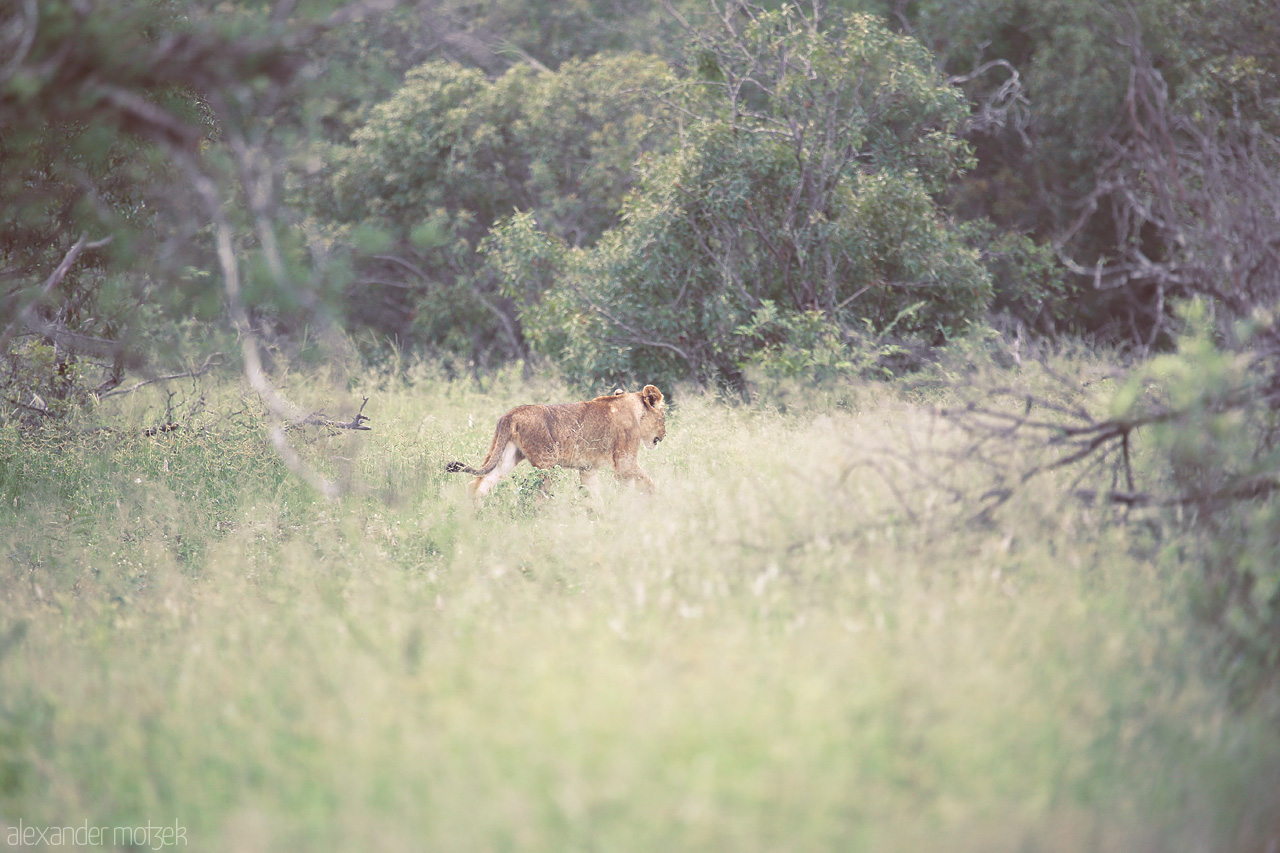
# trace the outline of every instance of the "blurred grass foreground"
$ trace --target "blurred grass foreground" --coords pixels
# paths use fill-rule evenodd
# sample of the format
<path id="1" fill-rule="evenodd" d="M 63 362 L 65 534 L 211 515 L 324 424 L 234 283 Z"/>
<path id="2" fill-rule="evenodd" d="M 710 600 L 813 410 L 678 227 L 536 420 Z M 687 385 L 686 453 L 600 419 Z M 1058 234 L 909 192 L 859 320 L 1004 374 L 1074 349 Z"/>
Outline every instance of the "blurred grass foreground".
<path id="1" fill-rule="evenodd" d="M 347 489 L 339 501 L 322 501 L 275 457 L 259 409 L 232 380 L 211 381 L 174 416 L 181 428 L 146 436 L 167 398 L 156 385 L 53 430 L 0 434 L 0 839 L 25 828 L 178 825 L 192 850 L 1274 851 L 1280 831 L 1280 731 L 1263 708 L 1236 705 L 1210 664 L 1204 628 L 1192 616 L 1197 570 L 1185 532 L 1062 497 L 1068 475 L 1038 477 L 995 515 L 979 521 L 957 496 L 980 486 L 975 464 L 954 453 L 955 432 L 934 413 L 946 392 L 867 383 L 741 406 L 675 389 L 667 440 L 640 460 L 660 484 L 655 499 L 605 484 L 605 509 L 591 514 L 567 472 L 552 476 L 553 499 L 540 498 L 536 473 L 523 465 L 478 513 L 466 503 L 463 479 L 442 472 L 447 459 L 481 460 L 497 416 L 516 403 L 574 400 L 573 390 L 504 373 L 484 389 L 416 368 L 402 377 L 360 376 L 349 387 L 368 396 L 373 432 L 308 429 L 293 436 L 301 454 Z M 291 383 L 296 398 L 333 406 L 333 386 L 316 376 Z M 1076 362 L 1060 371 L 1084 376 L 1093 365 Z"/>

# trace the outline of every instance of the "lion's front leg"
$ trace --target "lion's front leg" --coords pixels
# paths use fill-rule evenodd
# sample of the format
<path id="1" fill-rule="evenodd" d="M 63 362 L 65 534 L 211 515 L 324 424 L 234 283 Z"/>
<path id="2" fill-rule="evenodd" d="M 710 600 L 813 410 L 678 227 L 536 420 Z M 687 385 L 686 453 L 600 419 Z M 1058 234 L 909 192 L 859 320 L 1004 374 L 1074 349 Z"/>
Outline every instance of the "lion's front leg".
<path id="1" fill-rule="evenodd" d="M 615 472 L 620 479 L 633 481 L 640 491 L 647 494 L 652 494 L 657 486 L 650 476 L 639 466 L 637 458 L 631 455 L 627 455 L 616 458 L 614 464 Z"/>

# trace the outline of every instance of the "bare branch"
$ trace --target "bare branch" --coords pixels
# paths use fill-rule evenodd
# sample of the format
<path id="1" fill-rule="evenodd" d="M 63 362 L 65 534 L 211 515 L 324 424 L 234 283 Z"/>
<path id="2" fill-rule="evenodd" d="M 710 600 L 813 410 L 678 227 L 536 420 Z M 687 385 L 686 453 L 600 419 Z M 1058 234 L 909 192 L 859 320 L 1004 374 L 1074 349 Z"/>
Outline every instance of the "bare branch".
<path id="1" fill-rule="evenodd" d="M 104 247 L 112 242 L 113 236 L 97 241 L 88 241 L 87 234 L 82 233 L 44 283 L 37 294 L 27 301 L 15 314 L 13 319 L 0 336 L 0 352 L 6 351 L 8 344 L 15 334 L 29 325 L 32 311 L 49 293 L 61 283 L 84 250 Z M 33 330 L 43 333 L 45 328 L 41 327 Z"/>
<path id="2" fill-rule="evenodd" d="M 978 498 L 984 505 L 972 518 L 977 521 L 990 521 L 996 510 L 1010 501 L 1029 483 L 1051 472 L 1072 469 L 1076 477 L 1061 493 L 1092 503 L 1099 501 L 1127 508 L 1190 505 L 1202 506 L 1257 497 L 1280 488 L 1280 478 L 1267 471 L 1220 471 L 1214 482 L 1170 494 L 1140 490 L 1133 466 L 1132 445 L 1135 436 L 1155 425 L 1194 423 L 1205 416 L 1244 410 L 1266 399 L 1266 385 L 1251 381 L 1178 406 L 1149 400 L 1127 417 L 1097 417 L 1088 410 L 1078 381 L 1052 373 L 1046 366 L 1045 374 L 1059 383 L 1065 403 L 1003 387 L 981 389 L 981 400 L 938 413 L 968 437 L 966 444 L 949 455 L 957 463 L 979 463 L 991 471 L 986 490 Z M 1083 485 L 1086 479 L 1110 476 L 1111 488 Z"/>
<path id="3" fill-rule="evenodd" d="M 429 281 L 430 277 L 421 267 L 400 256 L 387 254 L 375 254 L 374 258 L 394 264 L 404 269 L 417 277 L 423 281 Z"/>
<path id="4" fill-rule="evenodd" d="M 358 412 L 351 420 L 346 422 L 334 421 L 320 412 L 312 413 L 296 425 L 299 426 L 314 425 L 337 429 L 360 430 L 367 431 L 372 429 L 363 424 L 371 419 L 363 415 L 363 410 L 369 399 L 365 397 Z"/>
<path id="5" fill-rule="evenodd" d="M 217 186 L 183 149 L 170 148 L 170 156 L 186 175 L 188 181 L 204 204 L 214 227 L 216 250 L 222 272 L 230 317 L 240 336 L 246 377 L 272 414 L 281 422 L 303 422 L 308 416 L 280 394 L 267 377 L 261 363 L 257 339 L 252 329 L 242 298 L 239 269 L 233 246 L 231 228 Z M 283 426 L 277 425 L 271 429 L 272 442 L 287 467 L 328 499 L 335 499 L 341 494 L 336 483 L 324 477 L 303 462 L 286 439 Z"/>
<path id="6" fill-rule="evenodd" d="M 182 120 L 172 113 L 147 100 L 137 93 L 114 85 L 101 84 L 96 87 L 96 95 L 117 111 L 124 129 L 166 144 L 194 150 L 203 136 L 200 126 Z"/>
<path id="7" fill-rule="evenodd" d="M 200 366 L 191 370 L 157 377 L 138 382 L 127 388 L 115 388 L 99 394 L 99 399 L 106 399 L 110 397 L 132 393 L 142 388 L 152 384 L 183 378 L 192 378 L 202 376 L 214 367 L 219 366 L 222 362 L 222 352 L 217 352 L 209 355 Z"/>

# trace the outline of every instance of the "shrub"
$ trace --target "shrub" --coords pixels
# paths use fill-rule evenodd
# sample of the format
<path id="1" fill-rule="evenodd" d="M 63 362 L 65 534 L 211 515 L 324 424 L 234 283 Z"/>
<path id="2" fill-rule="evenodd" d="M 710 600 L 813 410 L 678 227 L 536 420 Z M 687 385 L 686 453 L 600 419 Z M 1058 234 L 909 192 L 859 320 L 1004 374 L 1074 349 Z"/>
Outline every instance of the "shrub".
<path id="1" fill-rule="evenodd" d="M 351 253 L 360 274 L 347 296 L 353 325 L 425 344 L 437 353 L 481 359 L 523 355 L 524 342 L 511 306 L 505 301 L 474 250 L 494 222 L 516 210 L 534 211 L 548 231 L 571 245 L 590 245 L 616 218 L 621 199 L 632 180 L 632 165 L 643 152 L 662 146 L 667 135 L 649 93 L 666 87 L 669 75 L 663 62 L 635 54 L 570 61 L 555 72 L 519 66 L 491 82 L 479 71 L 448 62 L 428 62 L 410 71 L 402 88 L 373 110 L 369 122 L 354 134 L 353 144 L 328 150 L 328 184 L 316 190 L 311 202 L 337 245 Z"/>
<path id="2" fill-rule="evenodd" d="M 787 318 L 819 311 L 839 328 L 890 328 L 936 343 L 957 334 L 986 309 L 992 295 L 989 275 L 932 198 L 968 163 L 968 149 L 954 134 L 965 113 L 963 101 L 937 76 L 921 47 L 858 15 L 832 23 L 807 19 L 790 8 L 777 12 L 753 12 L 748 24 L 694 37 L 695 68 L 684 77 L 683 112 L 694 117 L 681 135 L 679 150 L 643 161 L 637 186 L 624 203 L 621 221 L 589 249 L 575 249 L 553 235 L 536 239 L 533 220 L 518 216 L 498 226 L 485 246 L 491 266 L 517 304 L 530 340 L 578 379 L 622 376 L 741 386 L 741 368 L 763 344 L 737 332 L 768 300 Z M 557 271 L 551 278 L 536 272 L 538 267 Z"/>

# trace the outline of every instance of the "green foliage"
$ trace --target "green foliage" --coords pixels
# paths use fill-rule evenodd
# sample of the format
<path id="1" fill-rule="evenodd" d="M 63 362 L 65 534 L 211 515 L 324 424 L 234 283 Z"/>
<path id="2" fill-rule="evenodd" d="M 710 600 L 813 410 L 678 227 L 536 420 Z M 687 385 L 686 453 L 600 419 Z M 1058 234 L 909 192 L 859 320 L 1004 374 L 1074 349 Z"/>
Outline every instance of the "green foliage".
<path id="1" fill-rule="evenodd" d="M 764 300 L 749 322 L 735 330 L 736 334 L 749 340 L 752 350 L 743 363 L 744 373 L 756 396 L 767 398 L 790 386 L 817 387 L 861 376 L 887 378 L 893 375 L 893 362 L 909 352 L 893 334 L 900 322 L 908 321 L 924 303 L 916 303 L 903 309 L 897 318 L 878 332 L 874 331 L 870 320 L 865 320 L 862 330 L 841 327 L 819 310 L 787 315 L 780 313 L 772 300 Z"/>
<path id="2" fill-rule="evenodd" d="M 1266 698 L 1280 678 L 1280 567 L 1280 509 L 1274 501 L 1244 504 L 1212 520 L 1213 535 L 1201 542 L 1196 554 L 1203 562 L 1204 587 L 1197 591 L 1196 602 L 1199 614 L 1215 629 L 1215 662 L 1230 682 L 1235 700 L 1242 705 Z"/>
<path id="3" fill-rule="evenodd" d="M 1237 481 L 1271 469 L 1278 460 L 1259 452 L 1259 438 L 1270 444 L 1270 438 L 1257 431 L 1273 419 L 1259 383 L 1264 377 L 1257 373 L 1250 358 L 1220 347 L 1203 301 L 1191 302 L 1183 316 L 1188 328 L 1179 339 L 1177 351 L 1160 355 L 1137 367 L 1121 388 L 1112 404 L 1112 417 L 1135 422 L 1152 421 L 1152 436 L 1169 461 L 1174 486 L 1180 494 L 1193 497 L 1204 511 L 1211 511 Z"/>
<path id="4" fill-rule="evenodd" d="M 762 347 L 748 356 L 747 363 L 758 368 L 765 378 L 773 381 L 802 379 L 817 383 L 845 375 L 852 371 L 855 365 L 840 328 L 828 320 L 822 312 L 813 311 L 791 316 L 781 316 L 774 301 L 765 299 L 747 323 L 735 329 L 735 333 Z"/>
<path id="5" fill-rule="evenodd" d="M 1201 584 L 1196 593 L 1201 614 L 1216 630 L 1220 662 L 1242 701 L 1252 699 L 1263 687 L 1280 680 L 1280 513 L 1275 472 L 1280 465 L 1280 423 L 1274 403 L 1274 378 L 1256 359 L 1221 347 L 1204 301 L 1195 301 L 1183 314 L 1187 329 L 1179 339 L 1176 352 L 1164 354 L 1139 367 L 1114 396 L 1112 416 L 1138 423 L 1151 422 L 1147 437 L 1153 454 L 1164 463 L 1173 502 L 1190 514 L 1190 528 L 1200 533 L 1192 547 L 1201 565 Z"/>
<path id="6" fill-rule="evenodd" d="M 1033 330 L 1051 336 L 1070 329 L 1078 322 L 1079 301 L 1083 298 L 1080 285 L 1068 276 L 1051 245 L 1036 242 L 1031 236 L 1001 230 L 986 220 L 966 223 L 965 228 L 969 244 L 979 250 L 984 267 L 991 273 L 993 287 L 992 314 L 1004 313 Z"/>
<path id="7" fill-rule="evenodd" d="M 354 147 L 335 152 L 333 218 L 339 221 L 384 220 L 401 229 L 414 228 L 435 208 L 467 211 L 472 230 L 483 233 L 492 222 L 514 209 L 537 210 L 554 232 L 575 244 L 591 243 L 615 219 L 618 202 L 630 183 L 630 168 L 640 154 L 659 145 L 662 129 L 653 117 L 654 105 L 647 94 L 670 84 L 663 64 L 635 54 L 569 62 L 555 74 L 518 66 L 491 83 L 477 71 L 446 63 L 429 63 L 410 71 L 402 88 L 391 99 L 375 108 L 369 122 L 354 134 Z"/>
<path id="8" fill-rule="evenodd" d="M 963 103 L 937 77 L 919 44 L 892 35 L 862 15 L 820 26 L 790 9 L 756 16 L 740 32 L 700 33 L 703 66 L 713 56 L 721 79 L 707 86 L 704 74 L 686 79 L 686 111 L 697 117 L 682 130 L 678 151 L 644 160 L 636 190 L 625 199 L 621 222 L 588 251 L 530 237 L 528 220 L 514 220 L 496 229 L 487 249 L 508 293 L 517 298 L 527 335 L 579 380 L 622 376 L 637 380 L 676 378 L 740 386 L 741 367 L 759 343 L 736 333 L 768 299 L 787 315 L 821 311 L 835 324 L 882 333 L 893 323 L 899 332 L 936 342 L 955 334 L 985 310 L 992 290 L 987 274 L 955 228 L 941 215 L 931 196 L 968 163 L 967 149 L 954 133 L 963 115 Z M 541 280 L 524 272 L 540 263 L 560 274 L 550 291 L 539 291 Z"/>
<path id="9" fill-rule="evenodd" d="M 0 18 L 7 43 L 16 47 L 0 72 L 0 264 L 3 273 L 0 348 L 6 360 L 0 415 L 8 416 L 18 403 L 29 404 L 33 395 L 52 403 L 61 415 L 72 390 L 83 393 L 78 381 L 99 374 L 77 356 L 95 357 L 110 364 L 130 336 L 146 336 L 155 314 L 138 309 L 151 285 L 137 261 L 137 254 L 154 248 L 153 236 L 172 174 L 150 141 L 132 132 L 127 113 L 108 99 L 125 91 L 156 100 L 172 94 L 180 82 L 154 78 L 144 59 L 156 30 L 176 24 L 176 6 L 168 3 L 120 3 L 87 11 L 70 2 L 10 5 Z M 67 337 L 49 333 L 49 326 L 87 339 L 88 352 L 75 353 Z M 54 273 L 66 258 L 71 260 L 60 276 Z"/>
<path id="10" fill-rule="evenodd" d="M 552 69 L 558 69 L 565 63 L 599 54 L 637 51 L 649 54 L 662 54 L 674 25 L 661 6 L 647 0 L 492 0 L 480 7 L 466 0 L 441 4 L 474 29 L 501 34 L 501 42 L 495 52 L 514 62 L 526 55 Z"/>
<path id="11" fill-rule="evenodd" d="M 913 30 L 923 43 L 930 46 L 949 72 L 964 75 L 988 60 L 1003 59 L 1013 64 L 1026 88 L 1025 114 L 1014 113 L 1006 124 L 988 129 L 979 141 L 981 166 L 971 174 L 967 191 L 984 194 L 979 208 L 1003 225 L 1050 234 L 1073 218 L 1071 204 L 1092 189 L 1093 175 L 1115 125 L 1128 84 L 1128 57 L 1115 45 L 1125 21 L 1112 3 L 1057 0 L 1030 5 L 1012 0 L 977 0 L 965 3 L 923 2 L 913 10 Z M 1138 15 L 1146 33 L 1164 33 L 1171 16 L 1167 0 L 1148 0 L 1126 7 Z M 979 103 L 1005 82 L 1009 72 L 996 68 L 965 83 L 967 93 Z M 1002 206 L 1002 195 L 1024 196 L 1024 206 Z M 1034 198 L 1037 186 L 1047 191 Z"/>
<path id="12" fill-rule="evenodd" d="M 1173 54 L 1177 63 L 1169 62 L 1178 85 L 1175 93 L 1185 112 L 1192 113 L 1206 107 L 1221 116 L 1258 122 L 1263 130 L 1273 136 L 1280 135 L 1280 124 L 1275 105 L 1280 96 L 1280 57 L 1274 48 L 1280 38 L 1280 23 L 1271 5 L 1263 0 L 1233 0 L 1225 4 L 1211 0 L 1195 0 L 1176 11 L 1177 38 L 1181 40 L 1182 51 Z"/>
<path id="13" fill-rule="evenodd" d="M 617 209 L 632 180 L 632 165 L 642 153 L 663 146 L 667 138 L 651 93 L 669 86 L 669 74 L 661 63 L 635 54 L 566 62 L 556 74 L 519 65 L 490 83 L 480 72 L 451 63 L 428 63 L 410 71 L 401 90 L 373 110 L 369 120 L 353 137 L 353 145 L 331 150 L 332 189 L 315 202 L 320 217 L 335 224 L 337 240 L 354 247 L 360 268 L 370 271 L 359 287 L 347 292 L 357 321 L 380 331 L 408 336 L 443 351 L 479 356 L 478 350 L 518 356 L 523 348 L 520 338 L 502 326 L 513 328 L 474 250 L 493 223 L 515 209 L 532 211 L 550 232 L 574 245 L 590 245 L 617 217 Z M 369 233 L 387 234 L 392 241 L 372 246 L 366 238 Z"/>
<path id="14" fill-rule="evenodd" d="M 58 419 L 65 416 L 83 402 L 82 367 L 76 362 L 61 358 L 55 347 L 36 338 L 25 338 L 9 348 L 4 386 L 7 396 L 6 415 L 26 415 L 25 420 L 30 421 L 45 417 Z"/>
<path id="15" fill-rule="evenodd" d="M 146 0 L 52 2 L 6 4 L 0 22 L 6 60 L 0 77 L 0 262 L 3 278 L 0 348 L 6 368 L 0 380 L 0 420 L 33 413 L 56 419 L 122 381 L 126 371 L 185 363 L 191 356 L 176 347 L 216 336 L 217 329 L 192 330 L 191 319 L 213 325 L 223 318 L 223 284 L 209 249 L 208 195 L 231 200 L 225 211 L 244 265 L 243 297 L 261 303 L 258 323 L 293 333 L 316 317 L 343 269 L 315 266 L 302 233 L 283 224 L 271 131 L 295 127 L 284 112 L 269 121 L 263 116 L 291 93 L 312 17 L 332 11 L 333 3 L 312 4 L 292 21 L 272 20 L 263 4 L 191 4 Z M 237 187 L 245 204 L 235 205 Z"/>
<path id="16" fill-rule="evenodd" d="M 669 50 L 674 22 L 661 6 L 644 0 L 493 0 L 482 5 L 466 0 L 435 0 L 429 4 L 403 3 L 326 34 L 308 49 L 316 79 L 293 109 L 318 123 L 326 140 L 348 144 L 352 134 L 367 122 L 374 108 L 387 100 L 401 87 L 409 70 L 427 62 L 450 63 L 481 71 L 492 80 L 514 67 L 526 65 L 555 71 L 568 62 L 611 54 L 640 53 L 662 56 Z"/>

